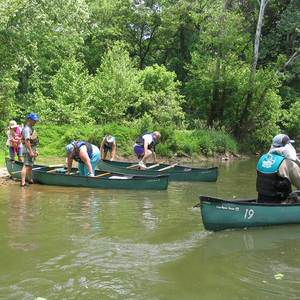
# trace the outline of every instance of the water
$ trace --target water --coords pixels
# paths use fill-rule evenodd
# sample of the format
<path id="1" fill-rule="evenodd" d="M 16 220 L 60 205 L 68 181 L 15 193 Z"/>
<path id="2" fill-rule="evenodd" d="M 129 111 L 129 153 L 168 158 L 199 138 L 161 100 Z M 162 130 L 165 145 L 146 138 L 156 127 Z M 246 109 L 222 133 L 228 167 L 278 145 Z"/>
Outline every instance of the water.
<path id="1" fill-rule="evenodd" d="M 229 198 L 247 197 L 255 196 L 255 161 L 250 160 L 225 164 L 221 166 L 219 183 L 171 183 L 168 191 L 105 191 L 80 188 L 76 189 L 35 185 L 23 190 L 16 185 L 0 187 L 0 299 L 33 299 L 40 297 L 48 299 L 213 299 L 300 299 L 300 226 L 286 226 L 260 229 L 227 231 L 211 233 L 204 230 L 201 220 L 199 208 L 194 208 L 200 194 L 214 195 Z M 277 274 L 282 274 L 280 279 L 275 278 Z"/>

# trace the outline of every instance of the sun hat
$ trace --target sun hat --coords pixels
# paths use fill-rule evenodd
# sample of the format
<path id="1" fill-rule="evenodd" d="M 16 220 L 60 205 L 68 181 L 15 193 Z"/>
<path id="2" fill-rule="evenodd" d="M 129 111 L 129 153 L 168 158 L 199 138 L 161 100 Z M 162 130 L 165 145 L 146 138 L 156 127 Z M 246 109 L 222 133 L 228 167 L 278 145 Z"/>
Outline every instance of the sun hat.
<path id="1" fill-rule="evenodd" d="M 279 134 L 277 135 L 273 138 L 272 145 L 274 147 L 282 147 L 288 144 L 296 142 L 295 141 L 290 139 L 288 135 L 284 134 Z"/>
<path id="2" fill-rule="evenodd" d="M 9 123 L 9 128 L 11 129 L 19 127 L 18 126 L 16 121 L 15 120 L 11 120 Z"/>
<path id="3" fill-rule="evenodd" d="M 115 140 L 115 138 L 113 136 L 109 135 L 108 134 L 105 138 L 108 144 L 109 143 L 113 143 Z"/>
<path id="4" fill-rule="evenodd" d="M 26 117 L 27 120 L 31 120 L 36 122 L 39 121 L 39 118 L 37 114 L 30 112 L 32 113 L 29 113 Z"/>

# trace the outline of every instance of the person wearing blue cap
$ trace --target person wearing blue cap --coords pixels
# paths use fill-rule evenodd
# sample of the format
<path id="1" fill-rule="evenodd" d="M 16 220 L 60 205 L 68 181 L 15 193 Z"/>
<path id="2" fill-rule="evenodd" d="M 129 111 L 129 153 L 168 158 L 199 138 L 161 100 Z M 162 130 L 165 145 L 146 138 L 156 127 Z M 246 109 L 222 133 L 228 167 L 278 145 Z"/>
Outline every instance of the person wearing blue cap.
<path id="1" fill-rule="evenodd" d="M 280 203 L 286 200 L 292 192 L 292 184 L 298 189 L 300 189 L 300 174 L 299 161 L 297 157 L 295 148 L 290 144 L 295 142 L 285 134 L 279 134 L 274 137 L 271 147 L 268 153 L 261 156 L 256 166 L 257 172 L 256 188 L 258 193 L 258 202 L 263 203 Z"/>
<path id="2" fill-rule="evenodd" d="M 30 112 L 26 117 L 26 123 L 22 131 L 21 136 L 22 134 L 23 156 L 24 162 L 23 167 L 21 173 L 21 185 L 23 188 L 26 184 L 26 176 L 28 179 L 30 184 L 33 183 L 32 176 L 32 168 L 34 163 L 34 159 L 38 156 L 38 153 L 36 148 L 38 144 L 38 136 L 36 131 L 33 127 L 39 120 L 38 116 L 34 113 Z"/>
<path id="3" fill-rule="evenodd" d="M 74 141 L 65 147 L 67 154 L 67 174 L 70 174 L 71 169 L 73 160 L 77 161 L 78 165 L 79 175 L 83 176 L 87 176 L 94 177 L 96 167 L 100 159 L 100 151 L 98 147 L 89 143 L 85 141 Z"/>

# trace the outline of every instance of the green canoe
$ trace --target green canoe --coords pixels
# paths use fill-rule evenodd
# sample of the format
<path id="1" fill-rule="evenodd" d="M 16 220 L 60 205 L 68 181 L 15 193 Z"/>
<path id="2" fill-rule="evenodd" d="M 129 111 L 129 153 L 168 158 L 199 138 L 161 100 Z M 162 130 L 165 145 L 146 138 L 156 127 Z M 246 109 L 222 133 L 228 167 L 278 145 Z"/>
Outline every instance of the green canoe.
<path id="1" fill-rule="evenodd" d="M 216 231 L 233 228 L 241 228 L 265 226 L 269 226 L 289 224 L 300 224 L 300 203 L 292 204 L 267 204 L 257 203 L 256 199 L 248 200 L 240 200 L 232 201 L 204 196 L 200 196 L 200 203 L 202 219 L 205 229 L 212 231 Z"/>
<path id="2" fill-rule="evenodd" d="M 136 168 L 129 168 L 132 166 L 137 165 L 137 163 L 124 162 L 114 161 L 100 161 L 98 165 L 99 169 L 110 172 L 114 172 L 126 174 L 137 175 L 142 175 L 157 176 L 158 174 L 162 174 L 169 175 L 169 181 L 191 181 L 212 182 L 216 182 L 218 175 L 218 167 L 206 168 L 194 168 L 185 166 L 181 166 L 177 165 L 169 169 L 170 165 L 166 164 L 160 164 L 153 168 L 150 167 L 155 164 L 147 164 L 147 167 L 151 168 L 148 170 L 140 170 Z M 158 171 L 165 168 L 167 170 Z"/>
<path id="3" fill-rule="evenodd" d="M 67 175 L 64 173 L 64 169 L 57 169 L 41 165 L 34 165 L 33 170 L 33 180 L 41 184 L 61 186 L 80 187 L 85 187 L 107 189 L 120 189 L 143 190 L 165 190 L 168 186 L 168 176 L 163 175 L 161 176 L 130 176 L 122 174 L 111 173 L 107 173 L 103 171 L 96 171 L 96 177 L 90 177 L 75 175 Z M 6 166 L 8 171 L 13 178 L 20 179 L 20 174 L 23 164 L 19 162 L 6 159 Z M 78 169 L 73 168 L 71 173 L 76 173 Z"/>

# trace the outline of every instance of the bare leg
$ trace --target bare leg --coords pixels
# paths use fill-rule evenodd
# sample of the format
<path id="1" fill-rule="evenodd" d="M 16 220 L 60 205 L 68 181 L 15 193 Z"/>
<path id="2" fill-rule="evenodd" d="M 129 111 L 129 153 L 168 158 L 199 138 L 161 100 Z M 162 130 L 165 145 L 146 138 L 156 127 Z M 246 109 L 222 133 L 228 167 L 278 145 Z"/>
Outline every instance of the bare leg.
<path id="1" fill-rule="evenodd" d="M 141 161 L 145 163 L 146 163 L 147 159 L 152 155 L 152 151 L 148 149 L 145 153 L 142 160 Z"/>
<path id="2" fill-rule="evenodd" d="M 21 171 L 21 184 L 22 186 L 26 184 L 26 174 L 27 168 L 24 164 L 23 167 Z"/>
<path id="3" fill-rule="evenodd" d="M 33 183 L 32 176 L 32 166 L 26 166 L 26 171 L 28 178 L 29 182 L 32 183 Z"/>

